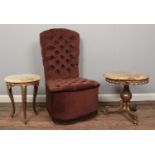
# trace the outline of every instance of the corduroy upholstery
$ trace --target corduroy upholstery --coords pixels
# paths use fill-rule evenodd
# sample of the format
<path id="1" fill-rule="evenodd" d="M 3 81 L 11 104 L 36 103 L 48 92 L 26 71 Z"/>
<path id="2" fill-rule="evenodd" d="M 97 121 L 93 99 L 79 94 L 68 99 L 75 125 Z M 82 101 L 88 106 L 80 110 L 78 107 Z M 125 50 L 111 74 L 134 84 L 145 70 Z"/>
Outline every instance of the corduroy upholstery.
<path id="1" fill-rule="evenodd" d="M 74 31 L 66 29 L 53 29 L 45 31 L 40 34 L 40 41 L 42 53 L 43 62 L 45 74 L 47 102 L 47 109 L 50 115 L 53 120 L 59 120 L 63 121 L 72 120 L 88 115 L 92 113 L 97 112 L 98 98 L 98 91 L 99 83 L 95 81 L 82 78 L 79 77 L 79 72 L 78 68 L 79 60 L 79 49 L 80 37 L 78 33 Z"/>

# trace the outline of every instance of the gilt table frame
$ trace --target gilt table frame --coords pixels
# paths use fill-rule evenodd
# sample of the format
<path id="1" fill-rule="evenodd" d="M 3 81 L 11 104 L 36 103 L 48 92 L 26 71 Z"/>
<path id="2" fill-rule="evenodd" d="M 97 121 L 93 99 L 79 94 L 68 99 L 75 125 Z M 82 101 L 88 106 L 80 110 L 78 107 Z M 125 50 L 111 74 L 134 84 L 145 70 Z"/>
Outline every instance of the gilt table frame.
<path id="1" fill-rule="evenodd" d="M 11 101 L 12 107 L 11 117 L 13 118 L 15 114 L 15 105 L 14 98 L 12 90 L 12 88 L 16 86 L 20 86 L 21 89 L 22 101 L 24 116 L 24 123 L 27 124 L 27 115 L 26 111 L 27 107 L 27 87 L 32 85 L 34 87 L 33 98 L 33 109 L 35 113 L 36 114 L 37 114 L 36 107 L 36 98 L 38 90 L 39 82 L 39 80 L 35 80 L 37 81 L 27 82 L 18 83 L 10 82 L 6 82 L 7 89 L 8 93 L 9 96 Z"/>
<path id="2" fill-rule="evenodd" d="M 123 89 L 121 93 L 120 92 L 121 101 L 120 105 L 118 109 L 112 112 L 118 112 L 120 113 L 127 112 L 129 117 L 130 117 L 134 125 L 137 125 L 138 123 L 138 117 L 136 113 L 137 108 L 136 105 L 131 105 L 131 102 L 130 101 L 132 97 L 132 94 L 130 90 L 130 85 L 140 85 L 147 84 L 149 82 L 149 78 L 144 79 L 140 80 L 120 80 L 109 78 L 106 77 L 105 79 L 108 83 L 115 84 L 123 85 Z M 107 114 L 113 111 L 110 111 L 108 106 L 106 106 L 104 110 L 104 113 Z"/>

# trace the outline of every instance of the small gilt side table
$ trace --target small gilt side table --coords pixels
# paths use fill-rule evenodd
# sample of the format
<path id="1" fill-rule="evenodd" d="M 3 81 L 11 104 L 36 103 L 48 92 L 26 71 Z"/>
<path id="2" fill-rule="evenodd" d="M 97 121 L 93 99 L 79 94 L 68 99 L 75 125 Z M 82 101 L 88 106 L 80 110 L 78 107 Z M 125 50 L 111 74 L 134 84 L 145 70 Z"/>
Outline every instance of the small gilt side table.
<path id="1" fill-rule="evenodd" d="M 136 73 L 122 72 L 109 72 L 104 74 L 105 80 L 110 83 L 115 84 L 123 85 L 123 90 L 120 95 L 120 96 L 122 100 L 119 109 L 118 108 L 117 112 L 127 112 L 129 116 L 132 120 L 133 124 L 137 125 L 138 123 L 138 119 L 136 113 L 135 115 L 136 108 L 137 107 L 130 104 L 131 97 L 132 99 L 132 94 L 129 87 L 131 85 L 140 85 L 147 84 L 149 81 L 149 76 L 145 74 Z M 107 113 L 109 112 L 108 107 L 105 107 L 105 112 Z"/>
<path id="2" fill-rule="evenodd" d="M 8 94 L 10 98 L 12 105 L 12 110 L 11 117 L 14 117 L 15 111 L 15 106 L 14 99 L 12 91 L 12 88 L 15 86 L 20 86 L 21 88 L 22 102 L 23 106 L 24 118 L 24 123 L 27 124 L 27 114 L 26 116 L 27 103 L 26 99 L 27 93 L 27 86 L 33 85 L 34 86 L 33 101 L 33 109 L 36 114 L 37 114 L 36 107 L 36 98 L 39 84 L 40 78 L 40 76 L 39 75 L 31 74 L 22 74 L 20 75 L 12 75 L 5 78 L 5 80 L 7 88 Z"/>

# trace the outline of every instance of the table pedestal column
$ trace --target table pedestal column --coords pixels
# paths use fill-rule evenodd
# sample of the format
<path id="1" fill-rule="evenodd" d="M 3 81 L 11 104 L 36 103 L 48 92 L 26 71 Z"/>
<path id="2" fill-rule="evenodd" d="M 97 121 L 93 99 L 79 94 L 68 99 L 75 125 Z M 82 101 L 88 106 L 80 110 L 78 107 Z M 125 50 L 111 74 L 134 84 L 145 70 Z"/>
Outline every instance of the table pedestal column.
<path id="1" fill-rule="evenodd" d="M 131 118 L 133 123 L 136 125 L 138 124 L 138 120 L 137 116 L 134 111 L 136 111 L 136 105 L 134 106 L 130 104 L 130 101 L 132 97 L 132 93 L 130 92 L 129 85 L 124 85 L 124 87 L 122 93 L 121 92 L 120 96 L 122 100 L 121 105 L 121 111 L 124 111 L 128 113 L 128 114 Z"/>

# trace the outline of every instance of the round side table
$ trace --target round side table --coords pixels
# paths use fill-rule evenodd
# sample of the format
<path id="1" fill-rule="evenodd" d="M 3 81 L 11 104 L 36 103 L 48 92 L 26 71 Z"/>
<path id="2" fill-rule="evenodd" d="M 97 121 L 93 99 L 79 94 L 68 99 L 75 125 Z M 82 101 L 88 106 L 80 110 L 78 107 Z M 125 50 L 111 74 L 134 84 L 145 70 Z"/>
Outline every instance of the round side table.
<path id="1" fill-rule="evenodd" d="M 138 123 L 138 118 L 135 112 L 136 111 L 136 107 L 130 104 L 130 101 L 132 97 L 132 92 L 131 94 L 129 86 L 132 85 L 140 85 L 147 84 L 149 81 L 149 76 L 145 74 L 138 73 L 122 72 L 109 72 L 104 74 L 105 80 L 109 83 L 123 85 L 123 89 L 120 95 L 120 96 L 122 100 L 120 107 L 117 111 L 118 112 L 127 112 L 129 116 L 132 120 L 133 124 L 137 125 Z M 105 111 L 105 112 L 109 112 L 108 108 L 106 106 Z"/>
<path id="2" fill-rule="evenodd" d="M 8 94 L 10 98 L 12 105 L 12 110 L 11 117 L 14 117 L 15 111 L 15 106 L 14 99 L 12 91 L 12 88 L 15 86 L 20 86 L 21 88 L 22 102 L 23 106 L 24 118 L 24 123 L 27 124 L 27 114 L 26 116 L 27 103 L 26 99 L 27 93 L 27 86 L 33 85 L 34 86 L 33 101 L 33 109 L 36 114 L 37 114 L 36 107 L 36 98 L 38 90 L 39 83 L 40 79 L 40 76 L 39 75 L 31 74 L 23 74 L 19 75 L 12 75 L 5 78 L 6 85 L 7 87 Z"/>

